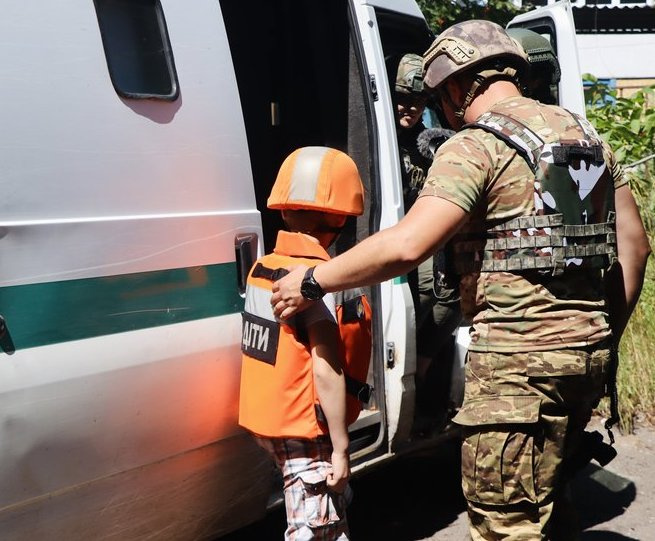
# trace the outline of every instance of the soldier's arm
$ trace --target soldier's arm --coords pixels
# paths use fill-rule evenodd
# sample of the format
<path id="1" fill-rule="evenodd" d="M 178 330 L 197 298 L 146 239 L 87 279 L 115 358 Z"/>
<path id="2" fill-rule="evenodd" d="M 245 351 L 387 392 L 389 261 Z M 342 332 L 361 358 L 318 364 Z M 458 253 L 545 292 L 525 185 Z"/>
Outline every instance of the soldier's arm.
<path id="1" fill-rule="evenodd" d="M 327 482 L 330 487 L 337 492 L 343 491 L 350 475 L 348 448 L 349 440 L 346 422 L 346 389 L 342 361 L 338 346 L 340 339 L 338 328 L 334 321 L 322 320 L 309 326 L 308 331 L 313 364 L 315 386 L 320 404 L 328 425 L 330 439 L 333 447 L 332 460 L 332 470 L 328 475 Z"/>
<path id="2" fill-rule="evenodd" d="M 643 283 L 648 257 L 651 251 L 648 239 L 636 203 L 627 184 L 618 188 L 615 193 L 618 263 L 608 273 L 606 282 L 609 307 L 610 321 L 617 346 L 638 299 Z"/>
<path id="3" fill-rule="evenodd" d="M 446 242 L 464 222 L 468 215 L 461 207 L 440 197 L 426 196 L 418 199 L 404 218 L 394 226 L 376 233 L 334 259 L 316 266 L 314 276 L 325 292 L 331 292 L 378 283 L 391 278 L 405 274 L 414 268 Z M 300 286 L 306 267 L 301 266 L 294 269 L 291 273 L 274 284 L 272 302 L 277 317 L 286 318 L 305 308 L 308 302 L 300 295 Z"/>
<path id="4" fill-rule="evenodd" d="M 442 145 L 431 167 L 424 187 L 418 199 L 403 219 L 394 226 L 376 233 L 334 259 L 318 265 L 314 272 L 314 277 L 326 292 L 331 292 L 374 284 L 407 273 L 445 244 L 465 222 L 484 189 L 485 183 L 495 168 L 489 148 L 495 148 L 495 138 L 490 134 L 465 134 L 452 138 Z M 308 303 L 300 294 L 300 286 L 306 267 L 296 269 L 273 285 L 272 305 L 276 316 L 286 318 L 307 307 Z"/>

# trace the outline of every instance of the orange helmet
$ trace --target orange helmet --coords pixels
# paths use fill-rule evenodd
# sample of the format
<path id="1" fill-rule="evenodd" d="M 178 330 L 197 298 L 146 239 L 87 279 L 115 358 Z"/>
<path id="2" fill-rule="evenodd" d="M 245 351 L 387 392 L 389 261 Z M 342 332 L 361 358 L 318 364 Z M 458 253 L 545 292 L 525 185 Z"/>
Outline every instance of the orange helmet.
<path id="1" fill-rule="evenodd" d="M 281 166 L 266 205 L 271 209 L 306 210 L 313 210 L 336 214 L 359 215 L 363 214 L 363 186 L 355 163 L 348 155 L 338 150 L 326 147 L 303 147 L 294 151 L 286 158 Z"/>

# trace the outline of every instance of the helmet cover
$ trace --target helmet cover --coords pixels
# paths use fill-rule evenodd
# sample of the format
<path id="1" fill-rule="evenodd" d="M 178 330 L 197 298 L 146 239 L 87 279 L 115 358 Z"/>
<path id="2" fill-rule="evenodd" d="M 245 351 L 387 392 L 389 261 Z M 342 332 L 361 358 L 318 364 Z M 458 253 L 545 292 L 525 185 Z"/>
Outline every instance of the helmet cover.
<path id="1" fill-rule="evenodd" d="M 362 215 L 364 207 L 362 182 L 356 165 L 350 156 L 338 150 L 326 147 L 301 147 L 290 154 L 284 161 L 281 166 L 266 205 L 271 209 L 312 210 L 335 214 L 354 215 Z"/>

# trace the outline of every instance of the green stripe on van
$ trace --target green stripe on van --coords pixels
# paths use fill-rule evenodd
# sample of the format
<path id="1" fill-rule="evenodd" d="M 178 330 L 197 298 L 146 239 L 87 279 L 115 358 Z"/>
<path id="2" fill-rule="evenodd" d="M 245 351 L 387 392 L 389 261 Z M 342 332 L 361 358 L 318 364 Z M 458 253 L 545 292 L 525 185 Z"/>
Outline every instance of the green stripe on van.
<path id="1" fill-rule="evenodd" d="M 240 312 L 243 308 L 243 300 L 238 293 L 235 262 L 215 265 L 74 280 L 14 286 L 0 288 L 0 314 L 4 317 L 11 340 L 16 350 L 159 326 Z"/>

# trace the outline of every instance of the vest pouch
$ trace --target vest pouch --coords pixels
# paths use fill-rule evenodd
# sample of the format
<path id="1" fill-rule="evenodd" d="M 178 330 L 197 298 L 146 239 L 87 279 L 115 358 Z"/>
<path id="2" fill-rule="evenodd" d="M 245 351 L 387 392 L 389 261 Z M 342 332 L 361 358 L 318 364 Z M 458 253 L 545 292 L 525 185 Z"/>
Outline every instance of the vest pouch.
<path id="1" fill-rule="evenodd" d="M 372 389 L 367 383 L 372 344 L 371 321 L 371 309 L 367 298 L 361 289 L 353 289 L 335 294 L 337 320 L 339 324 L 339 330 L 342 342 L 342 348 L 341 353 L 345 361 L 344 366 L 344 372 L 346 377 L 347 403 L 346 421 L 348 425 L 352 424 L 358 417 L 363 405 L 368 403 L 371 399 Z"/>

